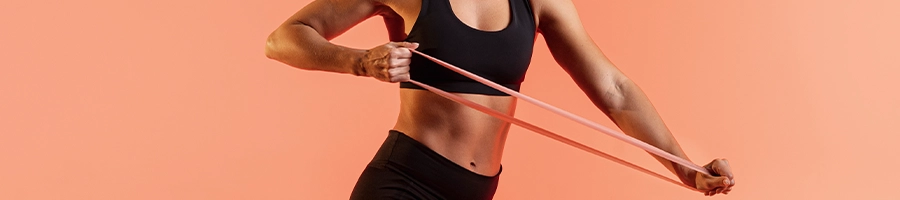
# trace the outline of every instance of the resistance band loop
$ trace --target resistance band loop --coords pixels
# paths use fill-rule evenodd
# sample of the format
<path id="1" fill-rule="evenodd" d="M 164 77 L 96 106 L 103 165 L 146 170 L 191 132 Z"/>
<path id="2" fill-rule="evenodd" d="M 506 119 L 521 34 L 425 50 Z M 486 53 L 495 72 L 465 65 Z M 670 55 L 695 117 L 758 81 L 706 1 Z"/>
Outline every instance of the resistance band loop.
<path id="1" fill-rule="evenodd" d="M 415 50 L 409 49 L 414 53 L 418 54 L 449 69 L 502 92 L 526 101 L 599 131 L 630 144 L 638 147 L 653 154 L 682 165 L 709 176 L 709 172 L 704 168 L 682 158 L 678 157 L 646 143 L 586 119 L 528 96 L 522 94 L 452 65 Z M 687 188 L 697 191 L 696 189 L 664 176 L 618 158 L 602 152 L 585 145 L 546 130 L 508 115 L 494 110 L 481 105 L 458 96 L 427 85 L 417 81 L 410 80 L 410 82 L 451 100 L 468 106 L 500 119 L 520 126 L 527 129 L 541 134 L 555 140 L 559 141 L 588 152 L 611 160 L 637 170 Z"/>

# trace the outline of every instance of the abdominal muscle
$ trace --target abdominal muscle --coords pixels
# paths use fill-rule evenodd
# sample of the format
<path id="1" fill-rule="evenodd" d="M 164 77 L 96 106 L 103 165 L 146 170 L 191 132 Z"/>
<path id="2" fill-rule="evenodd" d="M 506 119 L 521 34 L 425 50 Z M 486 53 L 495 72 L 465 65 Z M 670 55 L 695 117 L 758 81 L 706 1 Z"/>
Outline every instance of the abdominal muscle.
<path id="1" fill-rule="evenodd" d="M 400 88 L 400 111 L 397 122 L 393 129 L 402 132 L 457 164 L 475 173 L 486 176 L 493 176 L 498 174 L 504 145 L 510 124 L 501 120 L 461 104 L 445 98 L 426 90 Z M 516 102 L 515 97 L 505 96 L 494 96 L 475 94 L 455 94 L 469 100 L 509 115 L 513 115 Z"/>

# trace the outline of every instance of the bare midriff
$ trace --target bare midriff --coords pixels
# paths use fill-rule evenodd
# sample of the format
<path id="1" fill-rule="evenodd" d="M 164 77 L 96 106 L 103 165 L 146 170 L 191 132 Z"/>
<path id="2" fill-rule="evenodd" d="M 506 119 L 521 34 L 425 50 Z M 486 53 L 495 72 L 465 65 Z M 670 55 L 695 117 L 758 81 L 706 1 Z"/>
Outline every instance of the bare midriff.
<path id="1" fill-rule="evenodd" d="M 510 124 L 466 106 L 445 98 L 426 90 L 408 89 L 400 89 L 401 106 L 397 122 L 393 129 L 402 132 L 459 165 L 475 173 L 486 176 L 493 176 L 499 173 L 502 153 Z M 455 94 L 464 98 L 501 112 L 513 115 L 516 102 L 515 97 L 505 96 L 495 96 L 476 94 Z"/>

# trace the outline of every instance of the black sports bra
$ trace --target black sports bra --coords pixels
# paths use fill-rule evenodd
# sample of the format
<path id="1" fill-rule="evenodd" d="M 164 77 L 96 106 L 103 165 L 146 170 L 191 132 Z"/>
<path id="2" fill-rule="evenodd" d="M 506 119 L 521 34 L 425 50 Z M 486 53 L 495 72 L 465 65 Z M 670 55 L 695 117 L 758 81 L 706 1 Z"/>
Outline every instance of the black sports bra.
<path id="1" fill-rule="evenodd" d="M 484 31 L 472 28 L 458 19 L 451 9 L 450 0 L 422 0 L 422 6 L 416 21 L 405 41 L 419 43 L 417 50 L 454 65 L 518 92 L 531 60 L 536 30 L 533 14 L 529 0 L 509 0 L 510 10 L 510 22 L 505 28 L 498 31 Z M 410 67 L 410 75 L 412 79 L 448 92 L 507 96 L 509 95 L 470 79 L 437 64 L 417 54 L 412 55 Z M 408 82 L 401 82 L 400 88 L 424 89 L 418 86 Z"/>

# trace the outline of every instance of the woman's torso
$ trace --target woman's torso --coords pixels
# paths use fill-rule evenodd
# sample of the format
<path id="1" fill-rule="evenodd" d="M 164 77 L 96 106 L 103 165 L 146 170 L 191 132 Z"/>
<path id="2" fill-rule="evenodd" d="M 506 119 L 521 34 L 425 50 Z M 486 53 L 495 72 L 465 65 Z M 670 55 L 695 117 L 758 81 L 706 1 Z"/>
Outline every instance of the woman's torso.
<path id="1" fill-rule="evenodd" d="M 398 120 L 394 129 L 406 134 L 459 165 L 467 168 L 476 173 L 492 177 L 499 172 L 502 152 L 510 125 L 503 121 L 425 90 L 405 88 L 400 88 L 401 105 Z M 522 13 L 522 9 L 516 10 L 516 3 L 529 2 L 517 0 L 390 0 L 385 2 L 399 18 L 386 17 L 386 23 L 401 24 L 405 25 L 403 30 L 399 30 L 398 26 L 388 26 L 392 36 L 402 31 L 404 38 L 412 32 L 419 33 L 412 28 L 420 29 L 427 27 L 433 28 L 437 24 L 426 24 L 424 19 L 416 24 L 421 12 L 425 11 L 432 15 L 439 14 L 435 12 L 435 6 L 446 6 L 451 9 L 441 11 L 451 14 L 450 19 L 459 22 L 455 28 L 452 24 L 440 24 L 441 28 L 448 26 L 458 29 L 471 28 L 462 32 L 468 36 L 444 35 L 440 36 L 440 42 L 454 42 L 451 40 L 478 39 L 494 42 L 498 47 L 492 48 L 501 50 L 527 48 L 527 59 L 522 52 L 516 59 L 503 61 L 512 63 L 520 69 L 506 70 L 516 75 L 500 74 L 495 77 L 485 77 L 494 80 L 524 77 L 523 63 L 527 68 L 533 43 L 534 28 L 532 19 L 522 20 L 524 16 L 531 17 L 531 13 Z M 463 92 L 457 95 L 498 111 L 512 115 L 515 107 L 515 98 L 508 96 L 477 94 L 470 94 Z M 484 53 L 467 55 L 468 57 L 455 58 L 457 62 L 452 62 L 453 58 L 447 61 L 465 68 L 459 63 L 470 64 L 478 64 L 498 61 L 476 56 Z M 531 37 L 529 43 L 521 43 L 522 39 L 510 40 L 510 31 L 531 31 L 528 35 L 514 34 L 518 37 Z M 450 77 L 459 75 L 419 71 L 420 76 Z M 428 53 L 429 48 L 440 50 L 431 52 L 438 54 L 447 49 L 421 44 L 419 50 Z M 411 65 L 411 75 L 416 79 L 415 65 Z M 433 41 L 438 44 L 438 38 L 425 38 Z M 472 46 L 470 51 L 485 47 Z M 412 34 L 410 37 L 423 38 Z M 494 68 L 493 73 L 501 71 Z M 454 52 L 455 56 L 463 52 Z M 489 71 L 483 75 L 490 76 Z M 399 19 L 403 21 L 390 21 Z"/>

